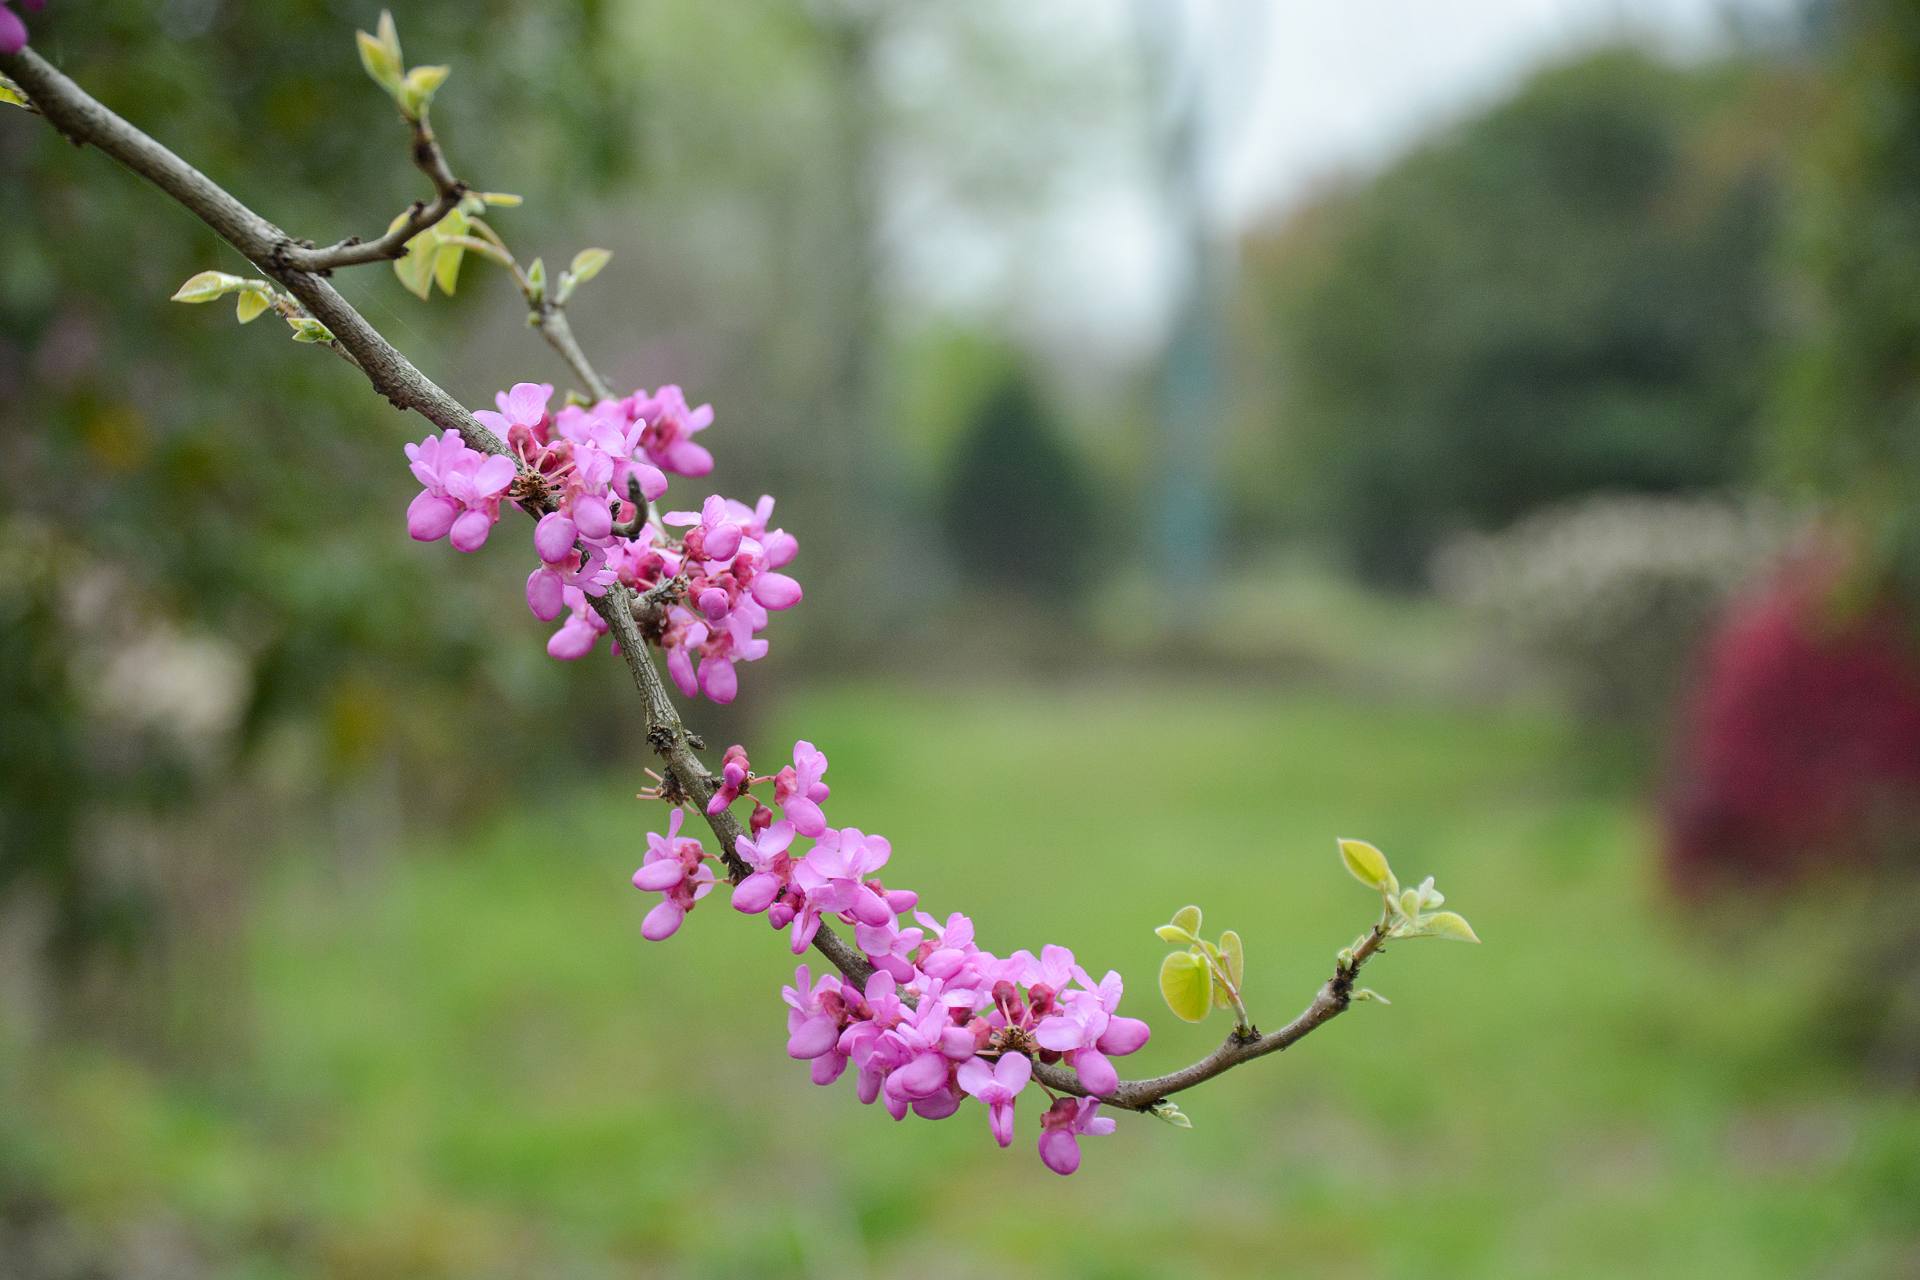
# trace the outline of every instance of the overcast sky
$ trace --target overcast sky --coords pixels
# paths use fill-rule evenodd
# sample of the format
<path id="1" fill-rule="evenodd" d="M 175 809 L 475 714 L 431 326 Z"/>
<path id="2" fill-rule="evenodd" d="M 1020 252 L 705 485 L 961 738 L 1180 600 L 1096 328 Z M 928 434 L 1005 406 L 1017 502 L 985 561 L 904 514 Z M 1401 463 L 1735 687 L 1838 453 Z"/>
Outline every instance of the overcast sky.
<path id="1" fill-rule="evenodd" d="M 1143 15 L 1171 15 L 1173 27 L 1162 35 L 1177 64 L 1200 68 L 1208 97 L 1212 162 L 1201 196 L 1216 221 L 1232 227 L 1279 215 L 1330 175 L 1378 166 L 1432 131 L 1506 95 L 1538 66 L 1624 36 L 1688 55 L 1711 51 L 1732 17 L 1775 18 L 1792 8 L 1795 0 L 1055 0 L 1037 5 L 1015 1 L 1002 7 L 1011 38 L 1078 54 L 1092 44 L 1137 62 Z M 901 283 L 908 297 L 965 310 L 981 309 L 1023 328 L 1039 344 L 1103 362 L 1128 362 L 1156 347 L 1180 265 L 1140 131 L 1121 129 L 1110 142 L 1123 156 L 1084 189 L 1072 192 L 1038 228 L 939 226 L 938 202 L 917 202 L 905 218 L 915 232 L 902 246 Z"/>

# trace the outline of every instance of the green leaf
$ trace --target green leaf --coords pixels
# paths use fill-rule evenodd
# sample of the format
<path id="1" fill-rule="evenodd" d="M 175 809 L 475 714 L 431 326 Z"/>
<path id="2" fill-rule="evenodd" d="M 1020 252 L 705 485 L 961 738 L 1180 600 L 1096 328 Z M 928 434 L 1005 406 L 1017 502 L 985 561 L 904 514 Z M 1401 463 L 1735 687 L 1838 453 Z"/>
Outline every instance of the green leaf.
<path id="1" fill-rule="evenodd" d="M 237 299 L 236 314 L 238 322 L 243 325 L 251 322 L 268 309 L 272 297 L 264 291 L 256 289 L 241 291 Z"/>
<path id="2" fill-rule="evenodd" d="M 1398 883 L 1383 853 L 1374 846 L 1364 841 L 1344 838 L 1338 841 L 1341 856 L 1349 872 L 1364 885 L 1385 895 L 1392 896 L 1398 893 Z"/>
<path id="3" fill-rule="evenodd" d="M 380 39 L 363 31 L 356 31 L 356 39 L 361 61 L 370 77 L 390 94 L 399 97 L 403 82 L 401 65 L 397 50 L 388 48 Z"/>
<path id="4" fill-rule="evenodd" d="M 1197 937 L 1202 923 L 1202 911 L 1197 905 L 1187 905 L 1175 912 L 1171 920 L 1171 924 Z"/>
<path id="5" fill-rule="evenodd" d="M 1163 962 L 1159 975 L 1160 991 L 1170 1010 L 1182 1020 L 1196 1023 L 1204 1020 L 1211 1006 L 1213 981 L 1210 967 L 1204 957 L 1191 951 L 1169 953 Z"/>
<path id="6" fill-rule="evenodd" d="M 404 65 L 401 47 L 397 35 L 397 28 L 390 10 L 382 10 L 376 25 L 377 37 L 397 65 Z"/>
<path id="7" fill-rule="evenodd" d="M 1196 941 L 1193 935 L 1177 925 L 1168 924 L 1156 927 L 1155 932 L 1163 941 L 1178 944 L 1189 944 Z"/>
<path id="8" fill-rule="evenodd" d="M 437 228 L 428 228 L 407 241 L 407 253 L 394 261 L 394 270 L 398 279 L 408 290 L 423 300 L 429 298 L 438 246 Z M 407 215 L 402 213 L 390 224 L 389 231 L 406 222 Z"/>
<path id="9" fill-rule="evenodd" d="M 1229 930 L 1221 935 L 1219 949 L 1228 976 L 1237 990 L 1243 982 L 1244 964 L 1243 944 L 1240 937 L 1235 931 Z"/>
<path id="10" fill-rule="evenodd" d="M 302 343 L 318 343 L 331 341 L 333 336 L 324 324 L 311 317 L 302 316 L 290 318 L 288 322 L 293 331 L 293 340 Z"/>
<path id="11" fill-rule="evenodd" d="M 1172 1100 L 1163 1098 L 1152 1104 L 1147 1110 L 1148 1114 L 1177 1128 L 1192 1130 L 1192 1122 Z"/>
<path id="12" fill-rule="evenodd" d="M 1351 998 L 1355 1002 L 1373 1002 L 1391 1006 L 1392 1001 L 1370 988 L 1360 988 L 1353 992 Z"/>
<path id="13" fill-rule="evenodd" d="M 589 248 L 582 250 L 575 255 L 569 269 L 577 284 L 588 282 L 599 274 L 611 258 L 611 251 L 600 248 Z"/>
<path id="14" fill-rule="evenodd" d="M 414 115 L 419 115 L 434 98 L 434 94 L 453 72 L 453 67 L 415 67 L 399 87 L 399 101 Z"/>
<path id="15" fill-rule="evenodd" d="M 25 108 L 29 106 L 27 97 L 16 83 L 4 75 L 0 75 L 0 102 Z"/>
<path id="16" fill-rule="evenodd" d="M 1481 941 L 1466 919 L 1454 911 L 1439 911 L 1421 919 L 1421 935 L 1477 943 Z"/>
<path id="17" fill-rule="evenodd" d="M 434 278 L 443 293 L 450 296 L 454 294 L 462 260 L 465 251 L 461 242 L 468 228 L 468 218 L 457 209 L 448 214 L 435 228 L 437 244 L 435 252 L 433 272 Z"/>
<path id="18" fill-rule="evenodd" d="M 197 273 L 181 285 L 170 300 L 178 302 L 195 304 L 209 302 L 246 287 L 249 282 L 243 278 L 222 272 L 209 270 Z"/>
<path id="19" fill-rule="evenodd" d="M 537 257 L 528 268 L 526 274 L 529 287 L 533 295 L 533 301 L 539 302 L 545 298 L 546 276 L 543 259 Z"/>
<path id="20" fill-rule="evenodd" d="M 523 197 L 516 194 L 500 192 L 481 192 L 479 197 L 486 205 L 500 207 L 519 207 L 523 202 Z"/>

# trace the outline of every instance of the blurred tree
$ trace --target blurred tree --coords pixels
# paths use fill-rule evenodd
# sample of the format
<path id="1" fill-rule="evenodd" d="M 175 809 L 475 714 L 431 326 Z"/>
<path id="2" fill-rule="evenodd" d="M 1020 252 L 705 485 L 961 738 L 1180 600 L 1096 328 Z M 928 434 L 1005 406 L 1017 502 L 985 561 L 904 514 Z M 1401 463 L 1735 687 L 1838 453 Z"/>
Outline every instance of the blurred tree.
<path id="1" fill-rule="evenodd" d="M 166 300 L 180 281 L 201 268 L 248 269 L 192 218 L 20 111 L 1 118 L 0 413 L 11 461 L 0 481 L 0 558 L 22 564 L 40 548 L 60 573 L 12 579 L 0 618 L 7 747 L 0 787 L 0 906 L 30 898 L 66 970 L 98 939 L 132 945 L 155 912 L 107 907 L 140 901 L 152 885 L 125 883 L 126 861 L 102 856 L 110 822 L 187 808 L 213 791 L 244 787 L 252 750 L 282 728 L 300 726 L 299 797 L 318 798 L 370 770 L 405 764 L 427 799 L 450 749 L 415 736 L 437 705 L 530 725 L 551 689 L 490 658 L 476 594 L 429 589 L 430 560 L 394 536 L 407 489 L 392 418 L 370 403 L 360 379 L 260 324 L 236 336 L 229 317 L 180 310 Z M 352 26 L 372 27 L 380 4 L 147 4 L 123 0 L 46 13 L 35 42 L 98 92 L 295 233 L 323 239 L 378 230 L 423 187 L 405 157 L 405 131 L 353 56 Z M 438 124 L 474 177 L 506 190 L 523 180 L 592 189 L 632 169 L 631 85 L 602 2 L 532 19 L 510 3 L 409 5 L 402 35 L 424 60 L 453 62 L 471 91 L 445 94 Z M 101 712 L 83 642 L 102 622 L 77 597 L 109 577 L 115 613 L 147 632 L 175 629 L 218 637 L 238 662 L 243 711 L 221 749 L 189 767 L 162 735 L 129 734 Z M 340 284 L 389 323 L 401 296 L 390 274 L 370 269 Z M 403 327 L 403 339 L 429 365 L 453 349 L 453 324 Z M 493 739 L 484 770 L 508 768 L 517 734 Z M 236 873 L 253 849 L 219 851 Z M 487 137 L 484 156 L 458 140 Z"/>
<path id="2" fill-rule="evenodd" d="M 1055 602 L 1084 588 L 1093 515 L 1092 502 L 1079 465 L 1028 373 L 1011 370 L 982 399 L 946 473 L 941 501 L 942 522 L 952 551 L 965 576 L 974 584 Z"/>
<path id="3" fill-rule="evenodd" d="M 1851 595 L 1870 600 L 1888 586 L 1910 605 L 1920 600 L 1920 356 L 1920 114 L 1920 8 L 1895 0 L 1833 0 L 1816 8 L 1828 66 L 1827 93 L 1800 172 L 1790 246 L 1797 274 L 1796 314 L 1802 321 L 1775 418 L 1774 461 L 1787 481 L 1847 523 L 1859 570 L 1846 584 Z"/>
<path id="4" fill-rule="evenodd" d="M 1279 403 L 1278 420 L 1260 421 L 1262 485 L 1278 466 L 1300 477 L 1299 507 L 1373 580 L 1407 585 L 1423 580 L 1431 550 L 1453 530 L 1498 528 L 1539 504 L 1597 489 L 1664 491 L 1722 485 L 1743 475 L 1762 388 L 1768 330 L 1768 257 L 1779 199 L 1771 159 L 1785 127 L 1787 74 L 1742 60 L 1681 69 L 1633 52 L 1606 52 L 1544 73 L 1495 110 L 1462 124 L 1365 184 L 1337 193 L 1255 248 L 1248 271 L 1260 298 L 1252 322 L 1275 331 L 1280 355 L 1260 404 Z"/>

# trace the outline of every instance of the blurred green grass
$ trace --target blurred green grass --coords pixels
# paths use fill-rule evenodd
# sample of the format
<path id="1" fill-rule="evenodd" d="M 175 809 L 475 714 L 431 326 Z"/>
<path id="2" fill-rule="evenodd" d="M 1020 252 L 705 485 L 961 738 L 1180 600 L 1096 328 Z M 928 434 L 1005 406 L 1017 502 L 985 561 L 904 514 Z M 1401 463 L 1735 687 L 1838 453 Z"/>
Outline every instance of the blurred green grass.
<path id="1" fill-rule="evenodd" d="M 797 700 L 773 717 L 758 754 L 804 733 L 831 756 L 832 818 L 894 839 L 890 880 L 920 889 L 929 909 L 970 911 L 993 950 L 1062 941 L 1095 970 L 1119 967 L 1157 1035 L 1127 1074 L 1164 1070 L 1205 1051 L 1225 1028 L 1181 1026 L 1157 1005 L 1155 924 L 1188 900 L 1248 938 L 1249 1001 L 1266 1023 L 1292 1015 L 1371 914 L 1366 894 L 1339 869 L 1333 837 L 1361 835 L 1385 847 L 1403 877 L 1432 873 L 1488 944 L 1403 943 L 1367 971 L 1393 1007 L 1362 1006 L 1298 1047 L 1183 1097 L 1193 1132 L 1127 1116 L 1113 1138 L 1089 1141 L 1081 1174 L 1059 1180 L 1033 1157 L 1036 1109 L 1024 1108 L 1014 1150 L 993 1147 L 982 1115 L 899 1126 L 785 1059 L 778 987 L 792 972 L 783 941 L 713 898 L 668 945 L 638 938 L 643 902 L 625 883 L 657 809 L 630 799 L 633 777 L 603 777 L 365 873 L 288 856 L 271 883 L 243 958 L 252 1044 L 209 1070 L 161 1076 L 98 1052 L 0 1057 L 0 1178 L 50 1194 L 90 1230 L 150 1221 L 190 1234 L 241 1276 L 748 1275 L 1241 1275 L 1278 1269 L 1320 1276 L 1894 1276 L 1920 1262 L 1920 1103 L 1870 1092 L 1808 1032 L 1834 970 L 1829 917 L 1800 910 L 1705 921 L 1661 900 L 1639 807 L 1566 764 L 1569 731 L 1549 718 L 1259 688 L 1238 692 L 1120 684 L 1083 692 L 832 689 Z"/>

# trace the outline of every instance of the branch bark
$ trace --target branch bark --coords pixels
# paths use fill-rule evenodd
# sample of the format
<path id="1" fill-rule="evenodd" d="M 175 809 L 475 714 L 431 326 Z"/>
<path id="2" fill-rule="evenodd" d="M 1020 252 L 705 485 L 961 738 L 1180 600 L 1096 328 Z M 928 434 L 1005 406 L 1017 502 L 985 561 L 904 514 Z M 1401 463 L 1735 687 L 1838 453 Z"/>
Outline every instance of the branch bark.
<path id="1" fill-rule="evenodd" d="M 325 270 L 393 256 L 386 242 L 461 190 L 428 134 L 415 155 L 441 194 L 433 206 L 418 207 L 408 224 L 379 240 L 315 249 L 297 242 L 156 140 L 101 104 L 29 47 L 0 57 L 0 69 L 20 85 L 41 115 L 78 145 L 92 145 L 142 177 L 198 217 L 298 300 L 333 333 L 338 345 L 391 405 L 461 434 L 470 446 L 487 453 L 514 457 L 507 445 L 401 354 L 326 281 Z M 593 605 L 612 630 L 642 703 L 648 743 L 665 764 L 665 798 L 693 804 L 703 815 L 716 787 L 661 679 L 634 618 L 635 593 L 618 584 Z M 1101 1101 L 1138 1112 L 1246 1062 L 1284 1050 L 1348 1008 L 1355 974 L 1386 940 L 1384 921 L 1363 939 L 1297 1018 L 1268 1035 L 1233 1035 L 1209 1056 L 1165 1076 L 1121 1083 Z M 559 308 L 536 313 L 536 324 L 597 398 L 612 397 L 581 352 Z M 849 981 L 862 985 L 874 970 L 864 955 L 824 925 L 813 944 Z M 737 882 L 748 870 L 734 848 L 744 829 L 730 811 L 707 815 L 731 880 Z M 1033 1078 L 1058 1093 L 1092 1097 L 1070 1068 L 1036 1061 Z"/>

